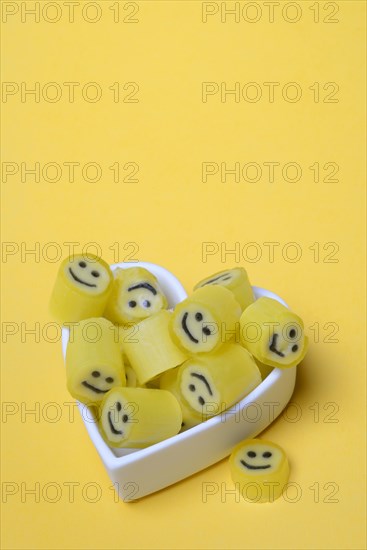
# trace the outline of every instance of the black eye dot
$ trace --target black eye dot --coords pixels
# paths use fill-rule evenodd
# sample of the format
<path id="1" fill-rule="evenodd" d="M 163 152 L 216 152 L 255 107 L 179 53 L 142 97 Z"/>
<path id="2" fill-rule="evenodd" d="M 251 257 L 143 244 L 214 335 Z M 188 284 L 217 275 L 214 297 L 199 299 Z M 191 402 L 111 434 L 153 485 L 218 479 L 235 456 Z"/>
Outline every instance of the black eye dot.
<path id="1" fill-rule="evenodd" d="M 203 406 L 205 403 L 205 401 L 203 397 L 201 396 L 199 396 L 198 398 L 198 402 L 201 403 L 199 404 Z"/>
<path id="2" fill-rule="evenodd" d="M 256 452 L 252 451 L 248 451 L 247 454 L 247 456 L 252 458 L 256 457 Z"/>
<path id="3" fill-rule="evenodd" d="M 111 383 L 115 382 L 113 381 L 115 380 L 111 377 L 107 377 L 106 380 L 106 382 Z"/>
<path id="4" fill-rule="evenodd" d="M 85 268 L 86 267 L 86 263 L 84 261 L 80 261 L 82 262 L 79 262 L 79 266 L 82 268 Z"/>
<path id="5" fill-rule="evenodd" d="M 196 389 L 195 385 L 191 384 L 189 386 L 190 391 L 194 392 Z"/>
<path id="6" fill-rule="evenodd" d="M 132 308 L 136 307 L 137 304 L 136 301 L 132 300 L 133 301 L 129 301 L 128 305 L 130 305 L 128 306 Z"/>
<path id="7" fill-rule="evenodd" d="M 266 452 L 264 452 L 262 456 L 265 458 L 268 458 L 272 456 L 272 453 L 268 451 Z"/>
<path id="8" fill-rule="evenodd" d="M 204 327 L 202 330 L 204 334 L 208 336 L 211 335 L 211 331 L 209 327 Z"/>
<path id="9" fill-rule="evenodd" d="M 91 273 L 93 277 L 98 278 L 100 275 L 101 274 L 97 271 L 93 270 Z"/>
<path id="10" fill-rule="evenodd" d="M 296 331 L 295 329 L 291 329 L 289 332 L 289 336 L 290 338 L 294 338 L 296 335 Z"/>
<path id="11" fill-rule="evenodd" d="M 198 322 L 202 321 L 203 317 L 203 315 L 199 312 L 195 314 L 195 318 Z"/>
<path id="12" fill-rule="evenodd" d="M 298 345 L 296 344 L 292 346 L 292 351 L 295 352 L 298 350 Z"/>
<path id="13" fill-rule="evenodd" d="M 120 402 L 116 402 L 116 405 L 117 411 L 121 411 L 122 407 Z"/>
<path id="14" fill-rule="evenodd" d="M 149 308 L 147 307 L 151 307 L 151 302 L 147 300 L 144 300 L 143 302 L 143 306 Z"/>
<path id="15" fill-rule="evenodd" d="M 92 374 L 93 377 L 98 378 L 100 376 L 100 372 L 98 371 L 93 371 Z"/>
<path id="16" fill-rule="evenodd" d="M 122 418 L 122 420 L 125 424 L 128 420 L 128 415 L 124 414 Z"/>

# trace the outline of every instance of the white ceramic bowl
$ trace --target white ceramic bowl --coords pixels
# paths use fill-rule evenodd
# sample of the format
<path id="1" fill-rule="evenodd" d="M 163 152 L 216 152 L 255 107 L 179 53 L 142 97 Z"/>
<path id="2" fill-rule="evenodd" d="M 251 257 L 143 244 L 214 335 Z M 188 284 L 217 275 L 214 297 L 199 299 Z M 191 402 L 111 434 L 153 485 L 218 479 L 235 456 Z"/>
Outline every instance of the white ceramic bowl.
<path id="1" fill-rule="evenodd" d="M 134 500 L 159 490 L 185 478 L 217 462 L 230 454 L 234 446 L 244 439 L 254 437 L 267 427 L 282 411 L 290 399 L 294 389 L 296 377 L 296 367 L 288 369 L 274 369 L 263 382 L 247 396 L 231 408 L 199 425 L 166 440 L 144 449 L 117 449 L 109 447 L 102 438 L 91 409 L 79 403 L 79 409 L 88 432 L 100 456 L 121 499 L 126 502 Z M 147 262 L 121 263 L 112 265 L 110 269 L 133 267 L 144 267 L 153 273 L 157 278 L 168 299 L 169 307 L 173 307 L 188 296 L 183 287 L 176 277 L 163 267 Z M 282 299 L 270 291 L 257 287 L 253 287 L 256 298 L 267 296 L 273 298 L 286 305 Z M 69 336 L 69 331 L 63 328 L 62 341 L 64 359 Z"/>

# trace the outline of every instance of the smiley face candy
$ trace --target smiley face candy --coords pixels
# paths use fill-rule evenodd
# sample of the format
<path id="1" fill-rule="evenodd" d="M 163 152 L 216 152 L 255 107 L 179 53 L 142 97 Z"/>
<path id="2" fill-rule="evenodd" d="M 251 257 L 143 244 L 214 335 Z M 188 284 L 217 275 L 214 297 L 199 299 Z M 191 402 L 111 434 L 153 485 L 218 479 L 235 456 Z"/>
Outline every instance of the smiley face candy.
<path id="1" fill-rule="evenodd" d="M 102 259 L 90 254 L 84 255 L 78 254 L 65 259 L 60 266 L 51 297 L 50 302 L 50 311 L 52 315 L 62 323 L 78 321 L 92 317 L 98 317 L 102 315 L 106 306 L 109 295 L 112 289 L 113 276 L 109 267 Z"/>
<path id="2" fill-rule="evenodd" d="M 156 389 L 138 388 L 128 388 L 116 387 L 106 395 L 100 407 L 100 427 L 102 435 L 107 443 L 114 447 L 133 447 L 142 448 L 158 442 L 177 434 L 181 428 L 182 416 L 180 407 L 176 399 L 170 392 Z"/>
<path id="3" fill-rule="evenodd" d="M 182 419 L 181 432 L 186 430 L 199 424 L 202 422 L 202 418 L 198 416 L 197 412 L 187 405 L 181 395 L 177 382 L 179 367 L 166 371 L 163 375 L 159 377 L 159 385 L 160 389 L 166 390 L 171 392 L 175 397 L 179 403 L 181 408 L 182 415 Z"/>
<path id="4" fill-rule="evenodd" d="M 240 267 L 219 272 L 200 281 L 194 288 L 194 290 L 209 285 L 219 285 L 223 286 L 232 292 L 235 298 L 243 310 L 249 305 L 255 301 L 255 298 L 253 292 L 246 270 Z"/>
<path id="5" fill-rule="evenodd" d="M 281 368 L 289 368 L 298 365 L 306 354 L 308 346 L 308 340 L 304 333 L 304 325 L 301 319 L 278 301 L 266 297 L 262 297 L 249 306 L 242 314 L 240 322 L 240 333 L 242 343 L 257 360 L 269 366 Z"/>
<path id="6" fill-rule="evenodd" d="M 241 494 L 247 501 L 263 503 L 264 502 L 271 502 L 280 497 L 289 477 L 289 466 L 287 458 L 283 449 L 279 446 L 269 441 L 258 439 L 248 439 L 236 446 L 231 455 L 229 461 L 232 479 L 240 490 Z"/>
<path id="7" fill-rule="evenodd" d="M 226 341 L 236 337 L 236 331 L 239 327 L 239 320 L 241 312 L 241 308 L 231 292 L 222 286 L 207 285 L 194 291 L 192 295 L 177 305 L 173 313 L 170 326 L 173 340 L 182 348 L 194 354 L 216 351 Z"/>
<path id="8" fill-rule="evenodd" d="M 139 267 L 124 269 L 117 269 L 115 272 L 115 278 L 112 291 L 105 312 L 105 316 L 113 322 L 121 325 L 139 322 L 167 307 L 167 300 L 161 289 L 155 276 L 146 269 Z"/>
<path id="9" fill-rule="evenodd" d="M 196 356 L 190 359 L 177 369 L 176 380 L 170 372 L 162 376 L 160 387 L 170 390 L 176 395 L 183 408 L 183 420 L 191 422 L 190 418 L 186 418 L 185 409 L 189 410 L 191 415 L 200 422 L 225 410 L 245 396 L 261 383 L 261 376 L 258 368 L 252 356 L 239 344 L 227 344 L 215 353 Z"/>
<path id="10" fill-rule="evenodd" d="M 126 381 L 122 356 L 116 335 L 115 326 L 104 318 L 91 318 L 80 322 L 73 327 L 66 353 L 66 364 L 67 388 L 73 397 L 86 404 L 92 404 L 100 402 L 109 390 L 115 386 L 125 386 Z"/>

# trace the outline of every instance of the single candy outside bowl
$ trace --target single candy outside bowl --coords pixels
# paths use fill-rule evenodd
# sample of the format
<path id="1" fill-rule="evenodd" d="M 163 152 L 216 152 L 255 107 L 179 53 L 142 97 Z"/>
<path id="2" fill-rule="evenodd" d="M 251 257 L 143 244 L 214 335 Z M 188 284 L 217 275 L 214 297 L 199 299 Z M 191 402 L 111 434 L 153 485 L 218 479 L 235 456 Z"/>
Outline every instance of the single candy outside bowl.
<path id="1" fill-rule="evenodd" d="M 126 502 L 135 500 L 169 486 L 219 461 L 229 455 L 235 446 L 242 440 L 255 437 L 269 425 L 283 410 L 292 396 L 296 378 L 296 367 L 286 369 L 274 369 L 261 384 L 248 395 L 229 409 L 214 417 L 184 432 L 144 449 L 118 449 L 109 447 L 102 438 L 93 411 L 81 403 L 78 403 L 82 418 L 91 439 L 96 448 L 121 499 Z M 120 263 L 111 265 L 112 272 L 117 268 L 144 267 L 156 276 L 168 300 L 168 307 L 173 307 L 187 297 L 187 293 L 176 277 L 163 267 L 146 262 Z M 286 306 L 282 299 L 270 291 L 257 287 L 252 287 L 256 298 L 266 296 L 277 300 Z M 62 335 L 62 344 L 64 359 L 69 338 L 69 330 L 64 327 Z"/>

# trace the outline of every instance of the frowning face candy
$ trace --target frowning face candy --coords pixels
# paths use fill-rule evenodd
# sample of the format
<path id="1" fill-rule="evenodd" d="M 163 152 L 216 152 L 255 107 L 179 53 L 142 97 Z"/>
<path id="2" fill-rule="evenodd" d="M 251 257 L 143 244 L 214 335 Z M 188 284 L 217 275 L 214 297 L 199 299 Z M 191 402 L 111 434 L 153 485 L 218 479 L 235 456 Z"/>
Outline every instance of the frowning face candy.
<path id="1" fill-rule="evenodd" d="M 161 310 L 167 307 L 167 300 L 155 276 L 147 270 L 140 267 L 135 268 L 119 269 L 115 270 L 115 277 L 112 292 L 105 312 L 105 316 L 115 323 L 120 324 L 136 323 L 159 312 Z"/>

